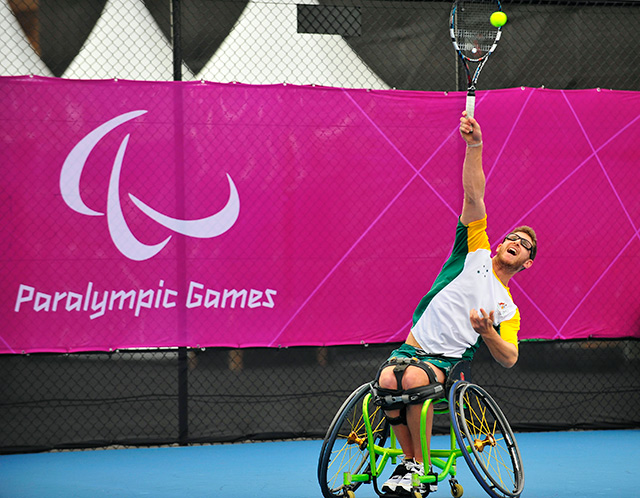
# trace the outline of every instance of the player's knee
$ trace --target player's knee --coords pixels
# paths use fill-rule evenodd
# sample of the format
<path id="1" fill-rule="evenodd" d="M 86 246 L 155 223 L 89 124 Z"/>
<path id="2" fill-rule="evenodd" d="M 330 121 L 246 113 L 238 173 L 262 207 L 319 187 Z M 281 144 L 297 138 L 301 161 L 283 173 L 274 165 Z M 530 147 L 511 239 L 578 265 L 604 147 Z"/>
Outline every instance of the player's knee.
<path id="1" fill-rule="evenodd" d="M 381 371 L 378 379 L 378 383 L 381 388 L 386 389 L 394 390 L 399 388 L 394 371 L 394 367 L 390 366 L 385 368 Z"/>
<path id="2" fill-rule="evenodd" d="M 438 377 L 431 365 L 422 363 L 417 358 L 392 358 L 381 366 L 375 382 L 371 384 L 373 395 L 373 402 L 384 410 L 389 424 L 394 425 L 406 425 L 407 421 L 406 414 L 408 405 L 419 404 L 428 399 L 435 399 L 443 396 L 444 390 L 442 384 L 438 382 Z"/>
<path id="3" fill-rule="evenodd" d="M 409 366 L 406 370 L 403 376 L 402 381 L 402 388 L 406 390 L 422 386 L 430 385 L 430 379 L 426 372 L 422 369 L 417 367 Z"/>

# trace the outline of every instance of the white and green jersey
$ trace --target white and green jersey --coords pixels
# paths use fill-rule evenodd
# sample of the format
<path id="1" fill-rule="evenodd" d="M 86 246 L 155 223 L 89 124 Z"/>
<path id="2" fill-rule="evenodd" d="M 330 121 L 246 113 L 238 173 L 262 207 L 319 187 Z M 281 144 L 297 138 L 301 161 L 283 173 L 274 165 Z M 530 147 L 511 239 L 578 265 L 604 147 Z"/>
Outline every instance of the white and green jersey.
<path id="1" fill-rule="evenodd" d="M 502 284 L 493 271 L 490 246 L 486 232 L 487 220 L 486 215 L 483 219 L 475 221 L 466 226 L 458 221 L 455 240 L 452 252 L 427 295 L 422 298 L 413 315 L 412 334 L 426 353 L 455 358 L 471 359 L 475 351 L 481 343 L 481 337 L 472 327 L 470 321 L 470 311 L 483 309 L 488 313 L 495 310 L 494 323 L 503 339 L 518 346 L 517 336 L 520 325 L 520 315 L 508 288 Z"/>

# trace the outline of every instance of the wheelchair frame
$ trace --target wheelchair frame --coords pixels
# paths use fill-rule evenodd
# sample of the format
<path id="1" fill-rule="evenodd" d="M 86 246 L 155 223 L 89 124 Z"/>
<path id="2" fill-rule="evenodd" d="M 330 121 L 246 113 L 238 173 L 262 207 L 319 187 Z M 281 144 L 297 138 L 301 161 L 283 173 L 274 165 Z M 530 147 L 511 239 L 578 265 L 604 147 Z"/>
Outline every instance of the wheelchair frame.
<path id="1" fill-rule="evenodd" d="M 463 457 L 482 488 L 493 498 L 519 498 L 524 486 L 524 472 L 520 453 L 513 433 L 503 413 L 493 398 L 481 387 L 464 380 L 458 380 L 446 391 L 448 398 L 426 399 L 421 408 L 420 430 L 423 455 L 429 454 L 434 468 L 441 469 L 439 474 L 414 475 L 411 496 L 418 498 L 426 497 L 429 493 L 420 492 L 420 484 L 444 481 L 448 476 L 452 497 L 457 498 L 462 497 L 463 489 L 456 479 L 458 458 Z M 372 403 L 371 383 L 367 383 L 354 390 L 337 412 L 325 436 L 318 463 L 318 478 L 324 498 L 355 498 L 355 492 L 363 483 L 372 483 L 376 494 L 382 497 L 405 496 L 382 493 L 378 487 L 378 480 L 390 460 L 394 465 L 403 450 L 397 446 L 393 430 L 386 420 L 381 409 Z M 426 418 L 431 405 L 435 415 L 449 414 L 449 449 L 427 449 Z"/>

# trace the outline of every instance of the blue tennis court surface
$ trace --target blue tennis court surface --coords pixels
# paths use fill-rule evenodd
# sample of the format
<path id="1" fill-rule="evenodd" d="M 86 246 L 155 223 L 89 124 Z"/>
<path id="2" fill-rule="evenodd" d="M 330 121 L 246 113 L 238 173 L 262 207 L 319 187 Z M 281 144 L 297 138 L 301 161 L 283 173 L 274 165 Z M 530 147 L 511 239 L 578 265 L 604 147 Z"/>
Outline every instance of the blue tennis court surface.
<path id="1" fill-rule="evenodd" d="M 45 453 L 0 456 L 0 496 L 10 498 L 32 498 L 62 497 L 66 498 L 131 497 L 311 498 L 320 496 L 316 473 L 321 441 L 291 441 L 184 447 L 125 449 Z M 516 435 L 525 466 L 525 488 L 522 496 L 526 498 L 570 497 L 575 498 L 637 496 L 640 483 L 640 430 L 608 431 L 525 433 Z M 464 460 L 458 460 L 458 480 L 464 486 L 464 498 L 483 498 L 487 496 L 470 473 Z M 356 498 L 373 498 L 377 496 L 370 485 L 363 485 L 356 494 Z M 445 480 L 434 497 L 450 497 L 449 486 Z M 433 440 L 433 447 L 446 447 L 448 439 L 437 435 Z"/>

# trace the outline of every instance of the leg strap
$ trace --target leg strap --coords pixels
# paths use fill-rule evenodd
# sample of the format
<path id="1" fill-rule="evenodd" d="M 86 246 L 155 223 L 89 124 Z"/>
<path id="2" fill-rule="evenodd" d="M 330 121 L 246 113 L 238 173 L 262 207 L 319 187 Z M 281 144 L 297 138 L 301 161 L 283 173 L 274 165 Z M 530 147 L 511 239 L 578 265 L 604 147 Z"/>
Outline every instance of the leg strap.
<path id="1" fill-rule="evenodd" d="M 395 423 L 397 424 L 406 422 L 406 412 L 403 417 L 402 410 L 406 411 L 406 405 L 413 404 L 419 404 L 428 399 L 434 399 L 444 396 L 444 388 L 442 384 L 438 382 L 435 373 L 429 365 L 415 358 L 401 358 L 393 357 L 381 366 L 377 375 L 376 380 L 372 385 L 373 397 L 373 402 L 385 410 L 395 410 L 400 409 L 401 413 L 400 417 L 391 418 L 394 421 L 401 419 Z M 414 366 L 420 368 L 426 372 L 430 382 L 430 384 L 406 390 L 402 389 L 402 378 L 406 370 L 410 366 Z M 394 366 L 393 372 L 396 378 L 397 385 L 397 389 L 386 389 L 379 386 L 379 378 L 381 371 L 389 366 Z"/>
<path id="2" fill-rule="evenodd" d="M 397 417 L 390 417 L 389 415 L 385 413 L 385 417 L 390 425 L 392 426 L 403 425 L 407 425 L 406 410 L 406 406 L 403 406 L 400 410 L 399 416 Z"/>
<path id="3" fill-rule="evenodd" d="M 376 377 L 378 379 L 383 369 L 389 366 L 395 366 L 393 371 L 397 381 L 397 385 L 398 389 L 402 389 L 402 385 L 401 380 L 407 367 L 410 366 L 415 366 L 425 371 L 431 384 L 439 382 L 432 368 L 426 363 L 414 357 L 412 358 L 406 358 L 392 357 L 384 363 L 381 366 Z"/>

